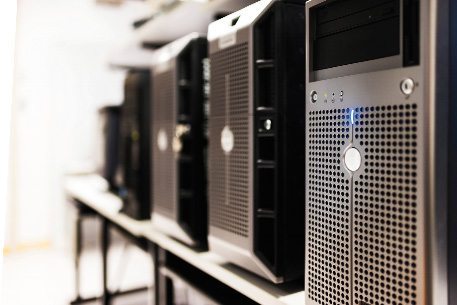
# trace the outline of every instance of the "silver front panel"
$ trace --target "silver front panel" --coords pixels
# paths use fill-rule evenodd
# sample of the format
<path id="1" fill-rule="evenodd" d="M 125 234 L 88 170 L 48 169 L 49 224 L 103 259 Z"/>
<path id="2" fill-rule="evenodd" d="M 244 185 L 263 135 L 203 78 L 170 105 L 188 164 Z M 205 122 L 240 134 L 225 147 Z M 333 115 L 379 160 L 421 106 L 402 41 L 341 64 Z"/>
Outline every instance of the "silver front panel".
<path id="1" fill-rule="evenodd" d="M 254 123 L 253 112 L 253 63 L 252 24 L 276 1 L 272 0 L 262 0 L 238 12 L 234 13 L 211 24 L 208 33 L 211 71 L 211 81 L 209 131 L 209 242 L 210 250 L 221 255 L 231 262 L 251 271 L 274 282 L 281 282 L 282 278 L 276 276 L 254 255 L 253 218 L 253 144 Z M 223 149 L 221 141 L 222 132 L 226 126 L 233 135 L 233 149 L 228 152 Z M 232 25 L 233 18 L 239 18 L 237 25 Z"/>
<path id="2" fill-rule="evenodd" d="M 254 213 L 253 186 L 254 125 L 253 70 L 254 66 L 252 37 L 254 24 L 277 1 L 273 0 L 260 0 L 250 6 L 210 24 L 208 31 L 209 51 L 211 70 L 211 81 L 209 131 L 209 232 L 208 239 L 210 250 L 221 255 L 231 262 L 251 271 L 276 283 L 282 282 L 284 278 L 274 275 L 270 269 L 263 264 L 254 252 L 254 236 L 253 217 Z M 222 142 L 223 132 L 226 127 L 233 136 L 233 150 L 223 148 Z"/>
<path id="3" fill-rule="evenodd" d="M 424 103 L 422 90 L 417 89 L 408 99 L 400 90 L 400 82 L 409 76 L 417 81 L 418 89 L 424 83 L 421 68 L 408 68 L 383 71 L 309 83 L 307 92 L 317 91 L 319 96 L 317 103 L 307 102 L 307 119 L 306 142 L 307 150 L 306 245 L 306 298 L 316 304 L 389 304 L 420 304 L 423 282 L 423 278 L 418 275 L 423 271 L 424 223 L 424 197 L 423 190 L 424 154 L 422 150 L 424 141 L 423 124 Z M 357 149 L 361 156 L 361 166 L 354 172 L 350 171 L 345 161 L 345 152 L 352 148 Z M 325 95 L 332 96 L 334 92 L 337 97 L 335 101 L 325 100 Z"/>
<path id="4" fill-rule="evenodd" d="M 357 65 L 336 68 L 335 72 L 345 69 L 345 75 L 316 81 L 310 73 L 307 79 L 307 97 L 314 91 L 318 94 L 318 102 L 306 101 L 307 123 L 306 133 L 307 161 L 306 231 L 305 292 L 307 305 L 348 304 L 366 305 L 383 304 L 447 305 L 447 297 L 443 251 L 434 211 L 440 209 L 440 203 L 435 201 L 434 186 L 434 153 L 438 148 L 433 146 L 437 123 L 434 118 L 437 105 L 435 99 L 434 51 L 436 34 L 433 29 L 436 1 L 421 1 L 421 65 L 409 68 L 388 68 L 375 72 L 358 74 Z M 361 156 L 361 167 L 354 171 L 349 170 L 344 155 L 351 148 L 357 149 Z M 414 80 L 415 88 L 410 96 L 405 95 L 400 88 L 401 81 L 410 78 Z M 308 2 L 307 8 L 324 1 Z"/>
<path id="5" fill-rule="evenodd" d="M 252 167 L 249 152 L 252 148 L 252 144 L 249 140 L 251 117 L 248 112 L 251 105 L 249 98 L 249 43 L 244 42 L 219 51 L 211 55 L 211 104 L 209 124 L 210 132 L 210 148 L 209 152 L 210 164 L 209 178 L 210 188 L 209 196 L 210 204 L 210 225 L 224 230 L 240 237 L 248 238 L 250 229 L 249 224 L 250 189 L 249 172 Z M 227 125 L 233 134 L 234 138 L 233 150 L 229 153 L 224 152 L 221 146 L 221 135 L 223 130 Z"/>
<path id="6" fill-rule="evenodd" d="M 176 218 L 176 176 L 177 166 L 174 153 L 172 147 L 172 141 L 174 134 L 176 115 L 176 75 L 174 67 L 174 61 L 169 61 L 168 67 L 154 70 L 153 81 L 153 88 L 152 127 L 153 165 L 153 180 L 152 193 L 154 205 L 154 211 L 162 214 L 174 219 Z"/>

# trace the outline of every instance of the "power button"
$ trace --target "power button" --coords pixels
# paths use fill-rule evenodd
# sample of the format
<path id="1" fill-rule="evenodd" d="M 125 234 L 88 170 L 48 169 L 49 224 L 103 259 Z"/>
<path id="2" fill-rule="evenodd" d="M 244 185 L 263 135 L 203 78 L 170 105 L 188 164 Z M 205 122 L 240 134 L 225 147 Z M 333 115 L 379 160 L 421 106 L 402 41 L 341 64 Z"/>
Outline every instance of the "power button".
<path id="1" fill-rule="evenodd" d="M 415 88 L 415 83 L 413 79 L 409 78 L 402 80 L 401 85 L 400 83 L 400 88 L 403 94 L 407 95 L 408 96 L 412 94 Z"/>
<path id="2" fill-rule="evenodd" d="M 310 100 L 312 103 L 316 103 L 318 99 L 318 95 L 316 91 L 312 91 L 310 95 Z"/>

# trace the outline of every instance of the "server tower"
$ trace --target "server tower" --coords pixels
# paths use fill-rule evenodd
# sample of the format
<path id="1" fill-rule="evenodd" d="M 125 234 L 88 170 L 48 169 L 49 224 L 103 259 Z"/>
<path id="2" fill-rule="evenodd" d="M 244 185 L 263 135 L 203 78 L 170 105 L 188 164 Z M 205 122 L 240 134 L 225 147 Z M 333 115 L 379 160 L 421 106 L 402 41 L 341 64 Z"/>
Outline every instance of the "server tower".
<path id="1" fill-rule="evenodd" d="M 120 143 L 120 163 L 117 175 L 118 184 L 120 188 L 119 193 L 124 202 L 123 212 L 132 217 L 140 220 L 150 218 L 150 193 L 149 189 L 150 185 L 151 151 L 150 144 L 150 87 L 151 79 L 149 70 L 130 70 L 127 75 L 124 86 L 124 102 L 121 107 Z"/>
<path id="2" fill-rule="evenodd" d="M 439 305 L 456 304 L 456 201 L 455 124 L 456 118 L 455 93 L 455 22 L 456 12 L 455 1 L 437 0 L 340 0 L 332 1 L 312 0 L 306 3 L 308 45 L 307 51 L 306 112 L 306 182 L 305 301 L 306 305 L 373 305 L 377 304 L 416 305 Z M 453 49 L 450 49 L 450 37 L 454 40 Z M 451 19 L 454 26 L 449 28 Z"/>
<path id="3" fill-rule="evenodd" d="M 119 162 L 119 151 L 120 143 L 119 145 L 120 129 L 120 106 L 107 106 L 99 109 L 99 117 L 101 141 L 100 150 L 101 159 L 99 172 L 102 177 L 108 182 L 109 190 L 116 193 L 117 189 L 115 177 Z"/>
<path id="4" fill-rule="evenodd" d="M 276 283 L 303 277 L 304 205 L 304 125 L 305 74 L 304 63 L 305 38 L 304 1 L 279 1 L 263 0 L 210 24 L 208 34 L 211 69 L 210 91 L 209 146 L 209 241 L 210 249 L 236 264 Z"/>
<path id="5" fill-rule="evenodd" d="M 207 144 L 206 127 L 206 100 L 204 89 L 204 67 L 207 56 L 207 38 L 194 33 L 188 35 L 169 44 L 156 51 L 153 68 L 152 68 L 154 80 L 152 97 L 153 97 L 152 143 L 153 147 L 153 178 L 152 191 L 154 203 L 154 210 L 152 214 L 152 222 L 162 230 L 174 237 L 194 247 L 203 248 L 207 247 L 206 151 Z"/>

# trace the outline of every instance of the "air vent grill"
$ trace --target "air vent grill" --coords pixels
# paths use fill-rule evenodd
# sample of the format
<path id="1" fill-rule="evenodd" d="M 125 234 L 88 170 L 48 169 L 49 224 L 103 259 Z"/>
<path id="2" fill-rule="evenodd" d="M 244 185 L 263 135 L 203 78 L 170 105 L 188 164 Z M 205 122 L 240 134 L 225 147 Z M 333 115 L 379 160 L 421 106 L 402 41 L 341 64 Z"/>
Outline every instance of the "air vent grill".
<path id="1" fill-rule="evenodd" d="M 154 75 L 153 88 L 153 118 L 152 122 L 153 126 L 153 194 L 154 209 L 167 215 L 172 217 L 175 209 L 176 185 L 176 164 L 172 147 L 172 141 L 174 132 L 175 104 L 175 74 L 173 69 Z M 158 139 L 160 130 L 166 135 L 166 150 L 160 151 L 158 144 Z"/>
<path id="2" fill-rule="evenodd" d="M 305 232 L 308 236 L 306 246 L 308 265 L 307 274 L 308 278 L 307 291 L 309 298 L 320 305 L 351 305 L 351 287 L 350 280 L 351 274 L 350 211 L 351 186 L 349 176 L 341 167 L 341 155 L 351 136 L 350 117 L 350 109 L 310 111 L 308 123 L 308 143 L 307 147 L 308 159 L 307 227 Z"/>
<path id="3" fill-rule="evenodd" d="M 235 116 L 246 115 L 250 112 L 248 99 L 249 93 L 248 84 L 249 78 L 248 71 L 249 63 L 248 58 L 249 54 L 247 42 L 227 48 L 210 55 L 211 85 L 210 97 L 211 109 L 211 117 L 224 117 L 228 108 L 230 117 Z M 229 83 L 229 91 L 227 91 L 227 83 Z M 227 94 L 229 99 L 227 104 Z"/>
<path id="4" fill-rule="evenodd" d="M 307 244 L 307 293 L 309 298 L 320 305 L 332 304 L 361 305 L 373 304 L 418 305 L 418 240 L 417 141 L 417 105 L 396 105 L 313 111 L 309 113 L 308 132 L 308 145 Z M 362 153 L 362 167 L 351 177 L 342 162 L 344 151 L 351 144 Z"/>
<path id="5" fill-rule="evenodd" d="M 417 163 L 417 114 L 416 105 L 395 105 L 389 106 L 360 108 L 355 110 L 354 144 L 362 149 L 364 164 L 364 169 L 354 177 L 353 226 L 353 248 L 354 304 L 360 305 L 369 304 L 383 304 L 412 305 L 418 304 L 417 293 L 417 233 Z"/>
<path id="6" fill-rule="evenodd" d="M 210 202 L 210 225 L 214 226 L 240 236 L 247 237 L 249 230 L 248 210 L 250 189 L 249 174 L 250 163 L 249 154 L 251 143 L 249 143 L 249 110 L 251 106 L 249 99 L 249 80 L 248 43 L 243 43 L 220 51 L 211 55 L 211 79 L 209 132 L 210 136 L 209 162 L 210 188 L 209 196 Z M 221 149 L 221 132 L 228 125 L 234 137 L 234 148 L 228 155 Z"/>
<path id="7" fill-rule="evenodd" d="M 176 76 L 174 70 L 168 70 L 154 75 L 153 88 L 153 115 L 154 119 L 153 122 L 163 121 L 168 122 L 174 121 L 175 115 L 175 94 L 174 90 L 176 82 Z"/>

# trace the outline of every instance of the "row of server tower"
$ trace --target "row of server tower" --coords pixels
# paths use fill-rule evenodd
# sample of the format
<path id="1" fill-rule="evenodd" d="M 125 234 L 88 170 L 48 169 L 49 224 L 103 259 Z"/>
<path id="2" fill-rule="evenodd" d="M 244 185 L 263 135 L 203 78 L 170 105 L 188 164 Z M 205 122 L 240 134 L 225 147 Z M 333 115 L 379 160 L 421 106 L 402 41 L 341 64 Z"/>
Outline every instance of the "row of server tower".
<path id="1" fill-rule="evenodd" d="M 155 226 L 190 246 L 215 252 L 237 265 L 275 283 L 304 279 L 305 305 L 438 305 L 457 304 L 457 167 L 456 161 L 457 125 L 457 3 L 449 0 L 314 0 L 308 1 L 262 0 L 209 24 L 207 35 L 190 34 L 156 50 L 149 70 L 130 70 L 125 83 L 125 101 L 122 106 L 104 108 L 106 138 L 105 175 L 112 189 L 125 200 L 125 213 L 140 219 L 152 219 Z"/>

